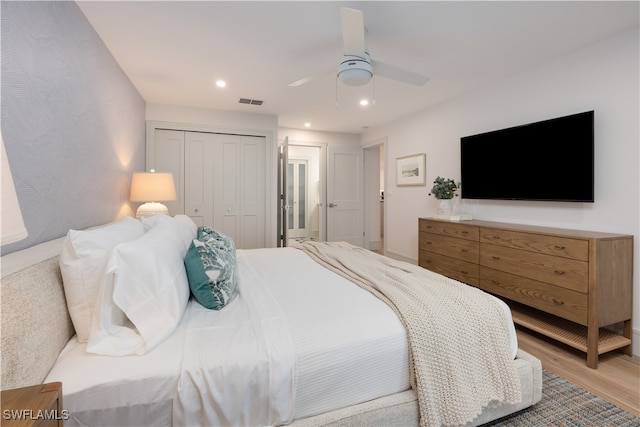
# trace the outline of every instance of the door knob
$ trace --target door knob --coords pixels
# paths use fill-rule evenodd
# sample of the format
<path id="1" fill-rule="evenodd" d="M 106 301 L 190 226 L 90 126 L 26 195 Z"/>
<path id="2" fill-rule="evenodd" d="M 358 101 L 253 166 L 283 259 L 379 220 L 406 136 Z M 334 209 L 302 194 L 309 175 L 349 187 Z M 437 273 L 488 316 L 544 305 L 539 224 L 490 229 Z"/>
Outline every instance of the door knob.
<path id="1" fill-rule="evenodd" d="M 330 203 L 329 206 L 331 208 L 336 207 L 339 205 L 332 203 Z"/>

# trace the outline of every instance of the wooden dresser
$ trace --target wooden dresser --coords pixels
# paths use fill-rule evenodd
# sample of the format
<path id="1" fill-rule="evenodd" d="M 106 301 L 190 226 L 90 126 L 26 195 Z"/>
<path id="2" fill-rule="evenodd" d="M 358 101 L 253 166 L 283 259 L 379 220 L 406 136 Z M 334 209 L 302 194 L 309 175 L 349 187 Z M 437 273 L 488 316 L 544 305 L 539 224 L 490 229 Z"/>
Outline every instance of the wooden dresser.
<path id="1" fill-rule="evenodd" d="M 69 412 L 63 409 L 62 394 L 62 382 L 53 382 L 50 383 L 24 387 L 8 390 L 2 390 L 1 395 L 2 405 L 2 426 L 25 427 L 63 427 L 63 421 L 69 417 Z"/>
<path id="2" fill-rule="evenodd" d="M 541 333 L 587 353 L 587 366 L 596 369 L 599 354 L 622 348 L 626 354 L 631 354 L 631 320 L 632 306 L 633 236 L 627 235 L 481 221 L 454 222 L 427 218 L 419 218 L 419 266 L 480 288 L 501 297 L 510 305 L 515 323 Z M 617 332 L 602 327 L 613 325 Z"/>

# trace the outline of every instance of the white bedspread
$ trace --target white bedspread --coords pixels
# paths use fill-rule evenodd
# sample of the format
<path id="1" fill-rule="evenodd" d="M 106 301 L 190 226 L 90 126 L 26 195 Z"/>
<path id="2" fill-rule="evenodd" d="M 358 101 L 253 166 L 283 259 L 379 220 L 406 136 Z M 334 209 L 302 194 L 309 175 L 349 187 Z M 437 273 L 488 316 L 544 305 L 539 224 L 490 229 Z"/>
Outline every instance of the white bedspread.
<path id="1" fill-rule="evenodd" d="M 291 248 L 238 251 L 243 278 L 239 283 L 240 294 L 221 312 L 210 312 L 191 301 L 180 325 L 168 339 L 144 356 L 107 357 L 85 353 L 85 345 L 72 338 L 45 381 L 63 381 L 64 405 L 71 415 L 65 426 L 86 425 L 155 425 L 214 425 L 214 417 L 225 425 L 268 425 L 322 413 L 410 389 L 406 332 L 399 319 L 387 305 L 369 293 L 318 264 L 301 251 Z M 251 357 L 261 361 L 257 369 L 250 373 L 241 369 Z M 517 345 L 513 329 L 511 339 L 514 356 Z M 268 369 L 270 384 L 257 379 L 266 377 Z M 293 356 L 285 354 L 286 348 L 293 349 Z M 261 332 L 270 334 L 271 338 L 262 337 Z M 266 407 L 257 403 L 270 402 Z"/>
<path id="2" fill-rule="evenodd" d="M 218 311 L 206 309 L 194 300 L 189 301 L 191 306 L 184 321 L 187 323 L 183 348 L 188 350 L 183 354 L 181 371 L 174 402 L 173 421 L 174 426 L 262 426 L 289 423 L 294 417 L 294 376 L 295 352 L 286 316 L 262 279 L 247 260 L 243 252 L 238 251 L 239 292 L 225 309 Z"/>

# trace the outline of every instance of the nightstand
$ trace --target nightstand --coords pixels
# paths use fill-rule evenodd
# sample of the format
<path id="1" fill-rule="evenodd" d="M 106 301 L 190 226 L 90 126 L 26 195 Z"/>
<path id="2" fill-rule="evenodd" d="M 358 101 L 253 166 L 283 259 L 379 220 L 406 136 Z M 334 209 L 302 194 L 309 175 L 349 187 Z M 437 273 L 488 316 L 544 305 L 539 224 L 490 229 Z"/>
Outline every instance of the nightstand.
<path id="1" fill-rule="evenodd" d="M 53 382 L 49 383 L 2 391 L 1 396 L 2 418 L 1 423 L 3 427 L 53 426 L 62 427 L 64 419 L 68 418 L 68 412 L 63 410 L 62 399 L 62 382 Z"/>

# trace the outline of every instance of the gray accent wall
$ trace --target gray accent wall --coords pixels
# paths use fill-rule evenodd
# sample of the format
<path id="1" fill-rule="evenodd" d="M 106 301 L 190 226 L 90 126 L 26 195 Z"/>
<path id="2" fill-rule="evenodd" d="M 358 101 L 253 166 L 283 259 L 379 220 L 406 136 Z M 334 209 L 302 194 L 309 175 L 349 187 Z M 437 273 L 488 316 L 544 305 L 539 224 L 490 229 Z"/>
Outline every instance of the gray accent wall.
<path id="1" fill-rule="evenodd" d="M 15 2 L 1 1 L 1 124 L 3 137 L 25 223 L 29 236 L 24 240 L 1 248 L 2 255 L 65 235 L 70 228 L 80 229 L 113 221 L 134 213 L 128 199 L 132 171 L 143 171 L 145 166 L 145 102 L 74 2 Z"/>

